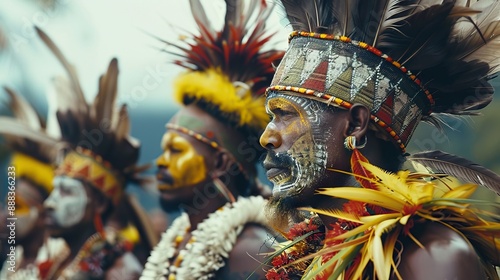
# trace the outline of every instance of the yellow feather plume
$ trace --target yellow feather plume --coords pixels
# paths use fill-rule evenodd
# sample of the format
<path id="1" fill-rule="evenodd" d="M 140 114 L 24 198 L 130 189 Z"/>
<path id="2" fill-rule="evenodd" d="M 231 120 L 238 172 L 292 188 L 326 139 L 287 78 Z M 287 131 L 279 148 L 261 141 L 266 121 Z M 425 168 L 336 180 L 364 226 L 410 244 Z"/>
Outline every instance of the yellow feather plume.
<path id="1" fill-rule="evenodd" d="M 52 183 L 54 176 L 54 168 L 50 165 L 46 163 L 40 161 L 32 157 L 19 153 L 14 153 L 11 160 L 11 163 L 15 168 L 16 177 L 19 178 L 25 177 L 44 189 L 48 193 L 52 192 L 53 187 Z"/>
<path id="2" fill-rule="evenodd" d="M 261 131 L 267 124 L 269 118 L 265 110 L 263 97 L 254 98 L 250 91 L 250 87 L 246 88 L 242 87 L 238 84 L 231 83 L 227 76 L 217 69 L 212 68 L 205 71 L 191 71 L 181 75 L 174 81 L 174 96 L 176 100 L 182 104 L 186 104 L 187 101 L 194 103 L 201 101 L 217 107 L 220 112 L 229 119 L 236 121 L 239 126 L 244 127 L 248 127 L 255 131 Z"/>

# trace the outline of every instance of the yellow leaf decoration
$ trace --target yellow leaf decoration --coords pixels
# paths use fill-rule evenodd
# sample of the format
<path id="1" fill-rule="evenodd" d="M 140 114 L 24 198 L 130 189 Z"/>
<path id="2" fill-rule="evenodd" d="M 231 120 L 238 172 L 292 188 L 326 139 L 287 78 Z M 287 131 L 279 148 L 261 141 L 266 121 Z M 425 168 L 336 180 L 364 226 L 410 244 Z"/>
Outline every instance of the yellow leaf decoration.
<path id="1" fill-rule="evenodd" d="M 363 202 L 387 208 L 393 210 L 398 211 L 402 209 L 404 205 L 404 201 L 387 193 L 371 189 L 365 189 L 353 187 L 339 187 L 337 188 L 320 189 L 318 192 L 320 194 L 327 195 L 338 198 Z"/>
<path id="2" fill-rule="evenodd" d="M 484 257 L 485 271 L 494 271 L 493 265 L 500 265 L 500 218 L 498 214 L 486 212 L 475 206 L 482 202 L 469 199 L 478 186 L 471 184 L 461 184 L 455 179 L 442 174 L 411 173 L 407 170 L 392 174 L 366 162 L 359 163 L 372 174 L 373 178 L 363 178 L 378 188 L 376 189 L 357 187 L 335 187 L 318 189 L 317 194 L 333 197 L 331 199 L 344 199 L 364 205 L 370 209 L 379 209 L 375 213 L 361 214 L 338 209 L 326 209 L 304 208 L 300 209 L 337 219 L 337 224 L 327 230 L 324 248 L 301 258 L 314 260 L 301 279 L 333 279 L 338 280 L 375 278 L 380 279 L 402 279 L 397 269 L 399 262 L 394 260 L 396 246 L 401 236 L 406 235 L 419 246 L 424 246 L 412 233 L 413 226 L 425 222 L 438 222 L 458 232 L 472 244 Z M 352 225 L 348 230 L 340 230 L 339 224 Z M 367 271 L 370 266 L 373 270 Z M 496 207 L 500 210 L 498 203 Z"/>

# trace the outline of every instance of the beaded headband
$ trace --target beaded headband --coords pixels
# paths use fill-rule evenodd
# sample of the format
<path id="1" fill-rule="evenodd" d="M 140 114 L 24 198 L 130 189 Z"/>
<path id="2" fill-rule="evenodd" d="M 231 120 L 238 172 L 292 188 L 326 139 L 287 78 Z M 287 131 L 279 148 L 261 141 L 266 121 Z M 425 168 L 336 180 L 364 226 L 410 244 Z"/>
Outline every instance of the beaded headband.
<path id="1" fill-rule="evenodd" d="M 289 48 L 277 70 L 271 85 L 267 90 L 293 93 L 332 105 L 348 109 L 355 103 L 360 103 L 371 108 L 371 119 L 388 133 L 403 152 L 408 141 L 422 116 L 430 114 L 434 101 L 429 91 L 422 87 L 419 79 L 399 63 L 375 48 L 363 42 L 351 40 L 347 37 L 316 33 L 293 31 L 290 36 L 290 43 Z"/>
<path id="2" fill-rule="evenodd" d="M 76 179 L 82 180 L 87 182 L 100 191 L 116 205 L 119 201 L 123 190 L 122 185 L 124 184 L 124 180 L 117 173 L 113 171 L 110 163 L 102 159 L 103 158 L 89 150 L 77 147 L 75 151 L 71 151 L 66 155 L 56 171 L 56 176 L 67 176 Z"/>
<path id="3" fill-rule="evenodd" d="M 220 146 L 217 142 L 206 137 L 201 134 L 194 131 L 178 125 L 171 123 L 167 123 L 166 126 L 167 129 L 170 129 L 178 131 L 188 135 L 196 139 L 197 140 L 202 142 L 208 145 L 217 150 L 221 150 Z"/>

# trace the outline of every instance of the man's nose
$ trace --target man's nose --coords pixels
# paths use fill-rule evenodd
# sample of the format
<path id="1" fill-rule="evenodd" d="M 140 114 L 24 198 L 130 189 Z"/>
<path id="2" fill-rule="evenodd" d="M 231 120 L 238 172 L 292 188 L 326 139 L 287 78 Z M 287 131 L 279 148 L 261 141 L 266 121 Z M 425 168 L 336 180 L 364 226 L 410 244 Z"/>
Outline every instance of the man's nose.
<path id="1" fill-rule="evenodd" d="M 156 159 L 156 163 L 158 167 L 161 167 L 168 168 L 168 156 L 166 152 L 165 152 Z"/>
<path id="2" fill-rule="evenodd" d="M 267 125 L 267 126 L 260 138 L 260 145 L 265 148 L 269 150 L 271 150 L 279 148 L 282 144 L 282 139 L 280 134 L 276 128 L 276 127 L 272 122 Z"/>

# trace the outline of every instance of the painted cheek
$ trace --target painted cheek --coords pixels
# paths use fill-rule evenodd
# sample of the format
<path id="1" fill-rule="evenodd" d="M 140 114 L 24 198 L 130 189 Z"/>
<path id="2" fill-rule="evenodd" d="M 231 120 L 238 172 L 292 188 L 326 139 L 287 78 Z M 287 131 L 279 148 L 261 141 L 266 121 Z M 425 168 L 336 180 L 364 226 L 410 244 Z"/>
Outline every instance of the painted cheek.
<path id="1" fill-rule="evenodd" d="M 28 204 L 20 195 L 16 195 L 15 200 L 16 207 L 15 210 L 16 215 L 26 215 L 28 214 L 30 210 L 30 206 Z"/>
<path id="2" fill-rule="evenodd" d="M 290 140 L 297 139 L 292 144 L 295 144 L 299 138 L 306 134 L 308 130 L 308 126 L 307 124 L 302 122 L 302 120 L 298 119 L 296 119 L 285 127 L 284 128 L 282 134 L 285 139 L 287 138 L 292 139 Z"/>
<path id="3" fill-rule="evenodd" d="M 171 155 L 171 159 L 172 165 L 170 165 L 170 172 L 172 175 L 174 182 L 174 188 L 179 188 L 185 186 L 190 186 L 201 182 L 206 179 L 206 168 L 203 156 L 197 154 L 194 148 L 190 145 L 182 152 L 175 155 Z"/>
<path id="4" fill-rule="evenodd" d="M 54 210 L 54 217 L 58 225 L 65 227 L 69 227 L 78 224 L 84 216 L 87 203 L 88 199 L 84 188 L 82 185 L 72 186 L 71 195 L 66 195 L 64 196 L 58 195 L 59 199 L 57 202 L 57 206 Z"/>

